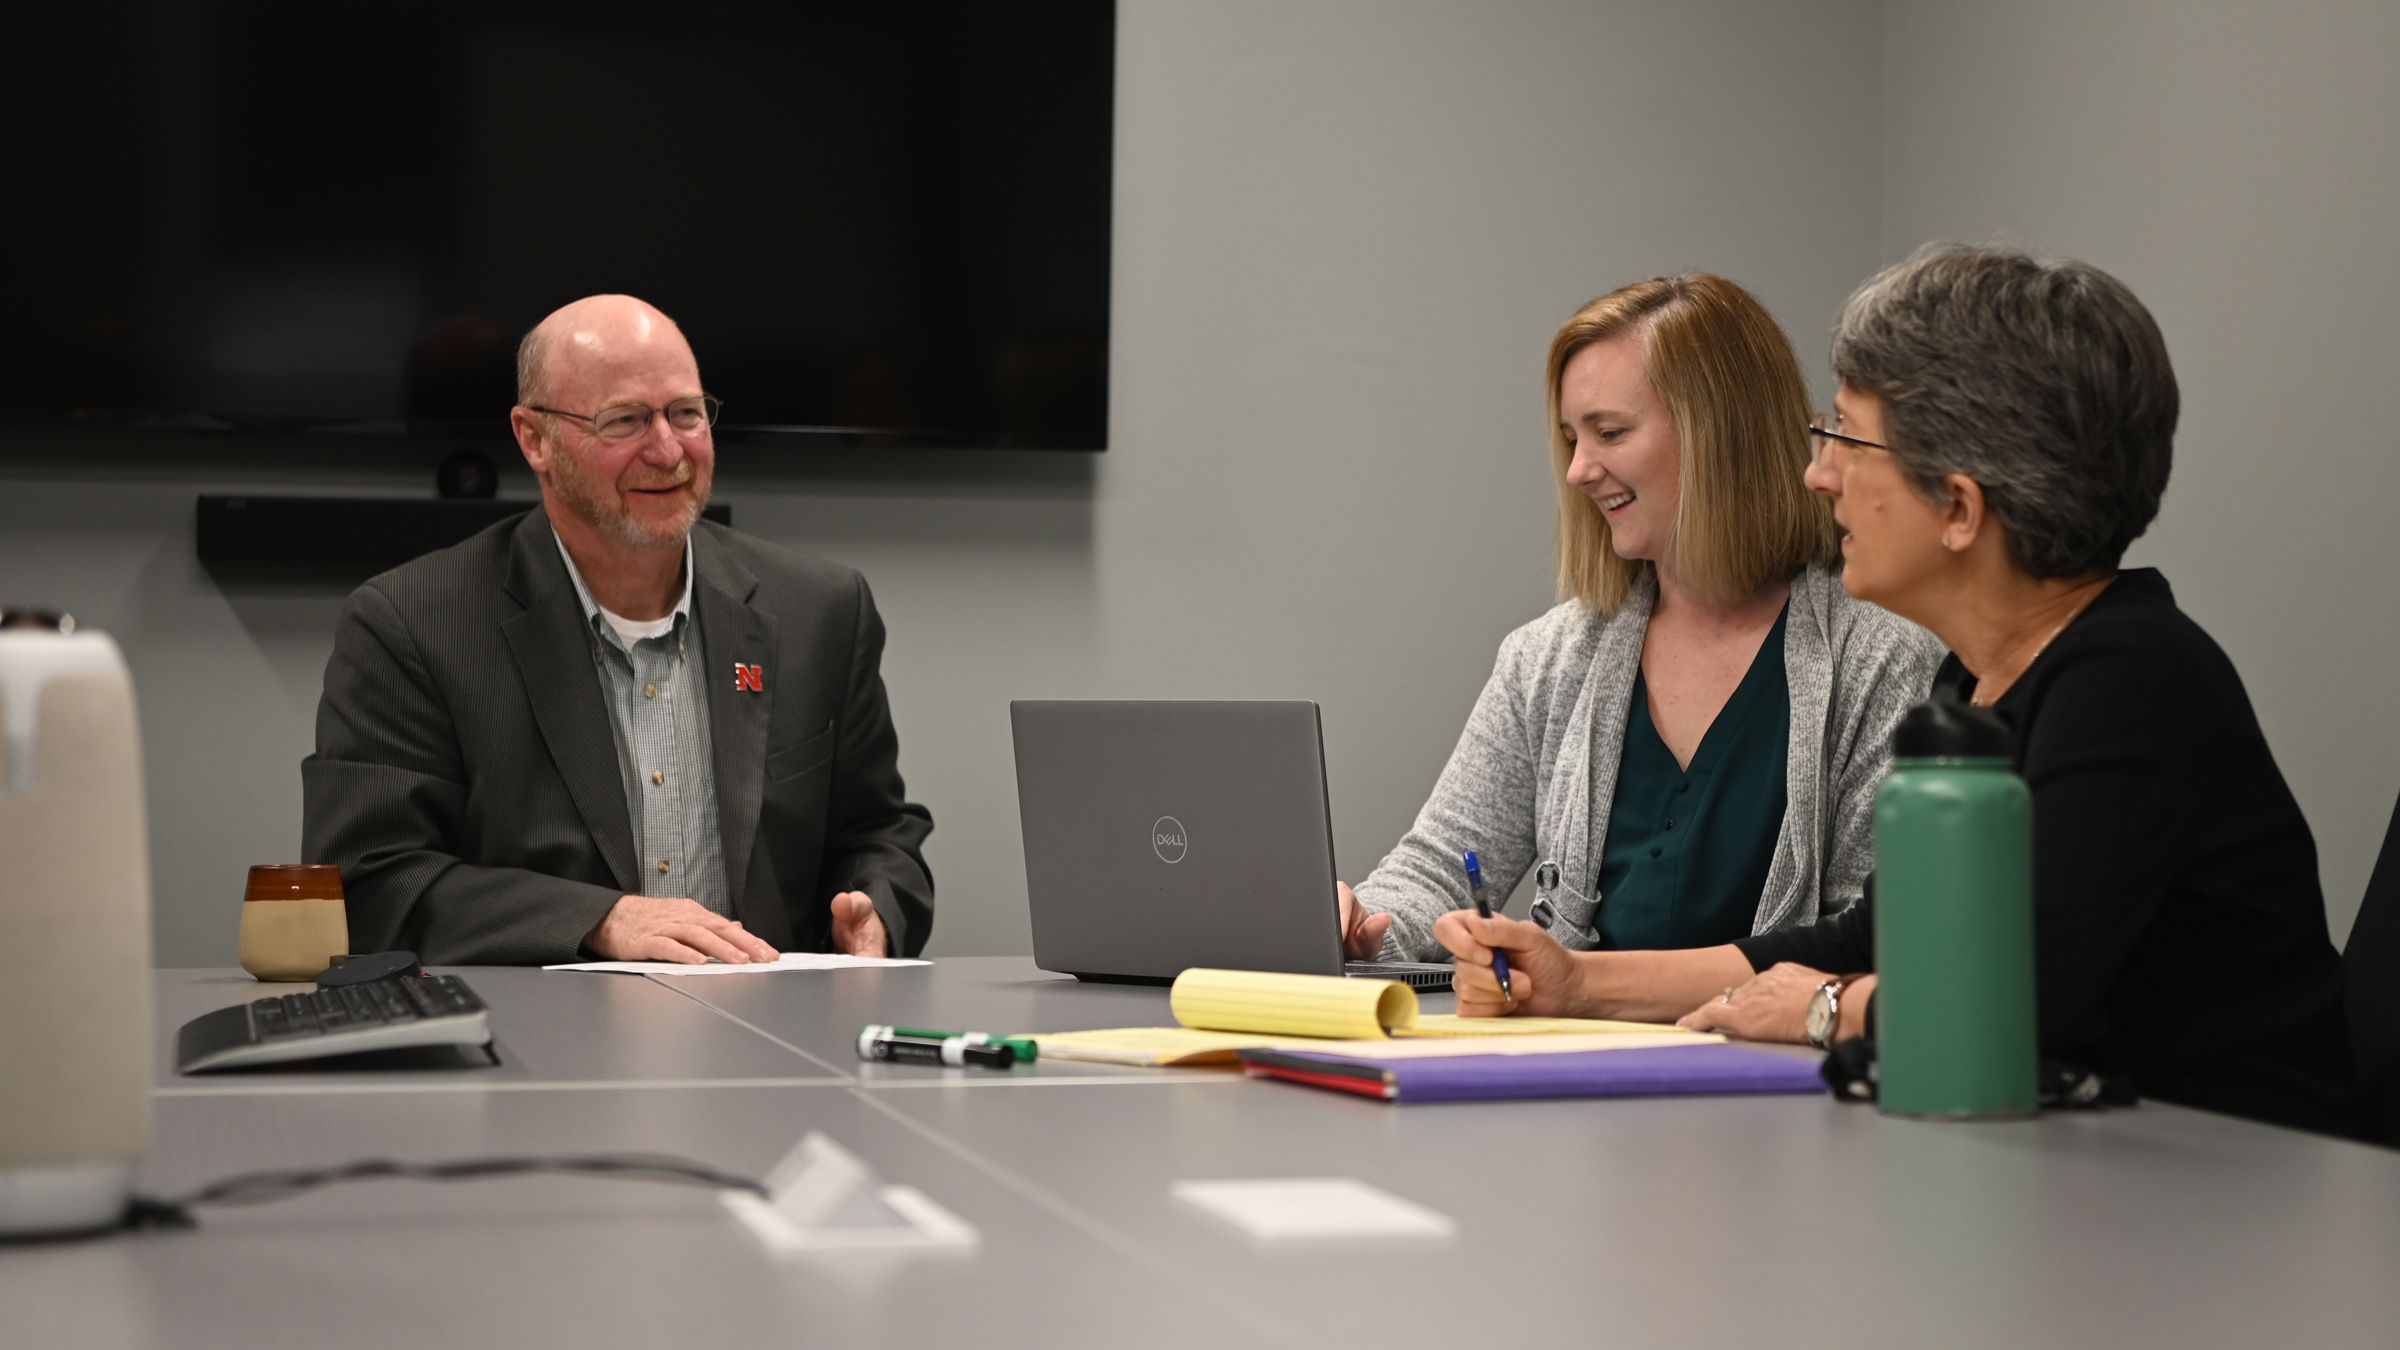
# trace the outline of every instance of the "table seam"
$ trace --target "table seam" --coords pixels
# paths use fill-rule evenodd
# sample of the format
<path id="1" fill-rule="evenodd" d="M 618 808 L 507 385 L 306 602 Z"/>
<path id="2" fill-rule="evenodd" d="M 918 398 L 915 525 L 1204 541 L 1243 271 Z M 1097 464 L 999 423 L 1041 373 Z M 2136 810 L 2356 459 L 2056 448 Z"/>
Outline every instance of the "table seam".
<path id="1" fill-rule="evenodd" d="M 856 1078 L 841 1068 L 729 1011 L 683 990 L 675 984 L 655 976 L 644 974 L 642 978 L 685 998 L 723 1018 L 834 1074 L 844 1083 L 854 1083 Z"/>
<path id="2" fill-rule="evenodd" d="M 1285 1346 L 1315 1350 L 1323 1344 L 1279 1323 L 1264 1320 L 1252 1308 L 1213 1283 L 1189 1274 L 1174 1262 L 1106 1224 L 1103 1220 L 940 1130 L 875 1099 L 875 1093 L 853 1085 L 848 1094 L 907 1129 L 1134 1262 L 1192 1297 L 1213 1307 L 1253 1333 Z"/>

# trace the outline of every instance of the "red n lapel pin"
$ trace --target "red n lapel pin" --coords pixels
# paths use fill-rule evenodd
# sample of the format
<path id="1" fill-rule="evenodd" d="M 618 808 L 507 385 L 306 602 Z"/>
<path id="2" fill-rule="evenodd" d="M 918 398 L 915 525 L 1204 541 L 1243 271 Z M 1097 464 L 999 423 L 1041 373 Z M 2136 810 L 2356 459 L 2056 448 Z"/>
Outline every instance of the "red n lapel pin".
<path id="1" fill-rule="evenodd" d="M 734 667 L 735 679 L 735 686 L 738 691 L 763 692 L 763 667 L 759 665 L 736 663 Z"/>

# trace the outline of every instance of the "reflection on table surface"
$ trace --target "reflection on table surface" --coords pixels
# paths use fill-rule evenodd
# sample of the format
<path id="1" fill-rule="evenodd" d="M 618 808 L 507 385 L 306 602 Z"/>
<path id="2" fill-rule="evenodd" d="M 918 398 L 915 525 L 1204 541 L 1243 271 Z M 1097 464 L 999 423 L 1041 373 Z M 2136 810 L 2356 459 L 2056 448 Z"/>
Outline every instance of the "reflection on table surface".
<path id="1" fill-rule="evenodd" d="M 473 1070 L 314 1068 L 159 1079 L 157 1131 L 141 1189 L 168 1196 L 235 1172 L 388 1156 L 427 1160 L 528 1153 L 662 1152 L 761 1176 L 812 1128 L 976 1226 L 982 1243 L 968 1254 L 770 1261 L 706 1191 L 543 1175 L 461 1184 L 358 1182 L 255 1208 L 204 1210 L 200 1230 L 0 1250 L 0 1345 L 23 1346 L 317 1345 L 336 1329 L 346 1341 L 571 1344 L 1355 1345 L 1362 1337 L 1695 1346 L 2106 1344 L 2383 1346 L 2400 1320 L 2400 1154 L 2168 1106 L 1969 1127 L 1897 1121 L 1822 1096 L 1398 1106 L 1206 1070 L 1163 1072 L 1049 1061 L 1004 1073 L 860 1064 L 851 1047 L 869 1021 L 1009 1033 L 1168 1023 L 1164 988 L 1080 984 L 1015 958 L 952 958 L 931 966 L 688 980 L 488 968 L 457 970 L 491 1006 L 501 1063 Z M 1179 1179 L 1352 1176 L 1455 1219 L 1455 1236 L 1431 1243 L 1263 1248 L 1169 1194 Z M 228 971 L 165 971 L 157 984 L 161 1046 L 192 1015 L 286 990 Z"/>

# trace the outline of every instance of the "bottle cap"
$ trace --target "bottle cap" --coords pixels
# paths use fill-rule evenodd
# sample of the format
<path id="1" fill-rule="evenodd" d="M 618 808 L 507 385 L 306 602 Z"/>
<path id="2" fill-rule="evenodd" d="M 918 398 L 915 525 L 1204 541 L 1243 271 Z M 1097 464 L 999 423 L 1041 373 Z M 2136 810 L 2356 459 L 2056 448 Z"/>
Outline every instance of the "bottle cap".
<path id="1" fill-rule="evenodd" d="M 2011 755 L 2011 735 L 2005 722 L 1993 711 L 1964 704 L 1953 686 L 1939 685 L 1928 699 L 1914 707 L 1900 719 L 1892 734 L 1892 751 L 1894 759 L 2008 759 Z"/>

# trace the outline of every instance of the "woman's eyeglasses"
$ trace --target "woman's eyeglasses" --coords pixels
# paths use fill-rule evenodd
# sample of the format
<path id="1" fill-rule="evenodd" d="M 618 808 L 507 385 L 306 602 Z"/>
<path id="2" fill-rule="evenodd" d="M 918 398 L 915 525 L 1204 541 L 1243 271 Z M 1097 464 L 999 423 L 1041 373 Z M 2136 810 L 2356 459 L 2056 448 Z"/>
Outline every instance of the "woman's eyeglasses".
<path id="1" fill-rule="evenodd" d="M 1821 463 L 1830 444 L 1836 442 L 1852 446 L 1886 450 L 1891 448 L 1883 444 L 1844 434 L 1840 431 L 1841 415 L 1837 413 L 1816 415 L 1808 426 L 1812 463 Z"/>

